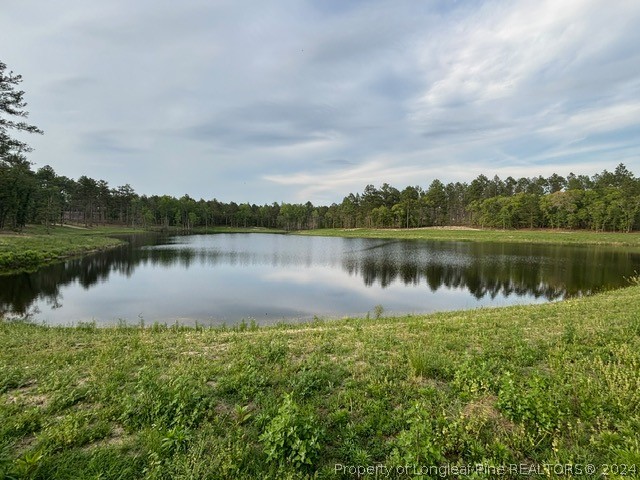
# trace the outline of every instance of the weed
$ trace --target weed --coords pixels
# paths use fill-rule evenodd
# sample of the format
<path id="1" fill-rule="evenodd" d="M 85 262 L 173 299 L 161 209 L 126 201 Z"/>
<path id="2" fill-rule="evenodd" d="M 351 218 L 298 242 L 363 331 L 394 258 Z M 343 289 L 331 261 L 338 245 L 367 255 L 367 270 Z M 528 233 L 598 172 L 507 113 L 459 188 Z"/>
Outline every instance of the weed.
<path id="1" fill-rule="evenodd" d="M 23 453 L 21 457 L 16 460 L 14 473 L 7 476 L 10 478 L 33 478 L 38 470 L 41 462 L 44 456 L 43 452 L 37 451 Z"/>
<path id="2" fill-rule="evenodd" d="M 3 365 L 0 365 L 0 394 L 12 389 L 18 388 L 22 386 L 26 383 L 25 377 L 27 373 L 22 368 L 7 364 Z"/>
<path id="3" fill-rule="evenodd" d="M 320 445 L 319 441 L 321 433 L 317 426 L 317 422 L 312 416 L 303 414 L 300 408 L 288 393 L 286 394 L 276 416 L 270 421 L 266 428 L 260 436 L 260 440 L 264 447 L 268 462 L 273 463 L 281 467 L 292 465 L 298 470 L 313 465 L 320 451 Z"/>
<path id="4" fill-rule="evenodd" d="M 416 403 L 408 412 L 406 422 L 407 428 L 400 433 L 393 443 L 395 444 L 391 456 L 391 461 L 392 465 L 438 465 L 444 458 L 442 448 L 439 444 L 437 431 L 434 423 L 434 419 L 428 407 L 420 403 Z"/>
<path id="5" fill-rule="evenodd" d="M 292 377 L 290 384 L 293 395 L 299 398 L 305 398 L 319 394 L 332 385 L 333 376 L 331 370 L 320 365 L 313 365 L 309 366 L 305 365 Z"/>
<path id="6" fill-rule="evenodd" d="M 95 332 L 97 328 L 97 325 L 95 320 L 91 320 L 93 321 L 84 321 L 78 322 L 78 323 L 75 328 L 79 331 L 88 332 Z"/>
<path id="7" fill-rule="evenodd" d="M 236 425 L 240 426 L 248 422 L 253 416 L 250 405 L 236 405 L 234 409 Z"/>
<path id="8" fill-rule="evenodd" d="M 640 274 L 636 271 L 634 269 L 634 274 L 628 277 L 624 277 L 627 282 L 631 285 L 636 286 L 640 286 Z"/>
<path id="9" fill-rule="evenodd" d="M 426 347 L 422 347 L 411 351 L 408 355 L 409 362 L 413 375 L 418 377 L 429 378 L 437 380 L 450 380 L 453 376 L 453 369 L 451 363 L 446 355 L 442 352 L 436 352 Z"/>
<path id="10" fill-rule="evenodd" d="M 565 344 L 570 345 L 574 343 L 576 339 L 576 328 L 574 323 L 566 323 L 564 329 L 562 336 L 562 340 Z"/>
<path id="11" fill-rule="evenodd" d="M 543 440 L 549 441 L 556 429 L 561 427 L 562 422 L 565 412 L 562 405 L 558 404 L 555 400 L 551 384 L 548 378 L 537 374 L 527 379 L 522 379 L 516 383 L 512 374 L 508 372 L 503 375 L 498 396 L 498 407 L 508 418 L 517 422 L 521 422 L 532 432 L 538 446 Z"/>
<path id="12" fill-rule="evenodd" d="M 184 452 L 186 451 L 190 436 L 188 431 L 180 425 L 175 425 L 164 433 L 164 435 L 161 441 L 161 450 L 166 456 L 170 456 L 178 452 Z"/>
<path id="13" fill-rule="evenodd" d="M 139 380 L 134 394 L 124 399 L 122 407 L 123 411 L 120 418 L 125 426 L 133 429 L 154 424 L 170 428 L 176 425 L 182 425 L 186 427 L 197 425 L 206 414 L 211 406 L 211 395 L 206 386 L 190 376 L 185 374 L 172 378 L 167 382 L 162 381 L 148 369 L 143 369 L 140 373 Z"/>

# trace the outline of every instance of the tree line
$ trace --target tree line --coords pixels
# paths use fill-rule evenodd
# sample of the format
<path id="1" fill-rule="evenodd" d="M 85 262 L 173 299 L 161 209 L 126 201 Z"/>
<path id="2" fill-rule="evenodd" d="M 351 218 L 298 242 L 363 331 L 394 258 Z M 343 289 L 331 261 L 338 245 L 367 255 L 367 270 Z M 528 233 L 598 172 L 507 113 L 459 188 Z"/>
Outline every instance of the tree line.
<path id="1" fill-rule="evenodd" d="M 504 229 L 531 228 L 580 229 L 629 232 L 640 229 L 640 180 L 621 163 L 611 172 L 606 170 L 592 176 L 569 174 L 566 178 L 555 173 L 549 177 L 491 178 L 480 175 L 469 183 L 453 182 L 446 184 L 435 178 L 426 189 L 419 186 L 407 186 L 400 190 L 386 183 L 379 187 L 367 185 L 361 193 L 349 193 L 341 202 L 325 206 L 315 206 L 311 203 L 274 203 L 261 205 L 190 198 L 189 194 L 178 198 L 167 195 L 138 195 L 129 184 L 112 188 L 107 182 L 83 175 L 76 180 L 58 175 L 51 166 L 44 166 L 34 171 L 26 156 L 30 149 L 27 144 L 8 135 L 11 130 L 42 134 L 41 130 L 25 121 L 27 114 L 23 91 L 17 89 L 22 77 L 6 71 L 6 65 L 0 61 L 0 229 L 20 229 L 28 223 L 41 223 L 48 227 L 55 224 L 80 223 L 89 226 L 100 224 L 115 224 L 186 231 L 217 226 L 282 228 L 288 230 L 327 228 L 410 228 L 434 226 L 473 226 Z"/>
<path id="2" fill-rule="evenodd" d="M 436 226 L 469 226 L 505 229 L 533 228 L 574 229 L 629 232 L 640 229 L 640 181 L 621 163 L 612 173 L 606 170 L 592 176 L 569 174 L 566 178 L 556 174 L 549 177 L 490 179 L 483 174 L 468 183 L 452 182 L 446 184 L 435 178 L 425 190 L 419 186 L 408 186 L 400 190 L 386 183 L 379 187 L 367 185 L 361 193 L 349 193 L 341 202 L 325 206 L 316 206 L 311 203 L 274 203 L 261 205 L 201 199 L 197 200 L 187 195 L 178 198 L 167 195 L 138 195 L 129 184 L 113 188 L 105 181 L 82 176 L 76 180 L 57 175 L 51 166 L 35 169 L 23 158 L 0 161 L 0 228 L 20 229 L 28 223 L 39 223 L 48 227 L 55 224 L 73 223 L 87 226 L 113 224 L 184 231 L 217 226 L 281 228 L 287 230 L 326 228 L 410 228 Z"/>

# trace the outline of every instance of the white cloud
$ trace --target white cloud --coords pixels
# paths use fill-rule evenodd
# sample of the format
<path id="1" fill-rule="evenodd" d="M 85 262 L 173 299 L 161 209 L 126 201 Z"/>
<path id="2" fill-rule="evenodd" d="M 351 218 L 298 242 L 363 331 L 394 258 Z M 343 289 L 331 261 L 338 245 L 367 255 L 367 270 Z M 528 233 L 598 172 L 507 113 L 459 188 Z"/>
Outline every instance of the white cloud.
<path id="1" fill-rule="evenodd" d="M 37 148 L 30 159 L 38 165 L 51 164 L 59 173 L 76 178 L 85 174 L 119 185 L 129 183 L 141 193 L 213 197 L 254 202 L 307 201 L 332 203 L 368 184 L 427 185 L 433 179 L 470 181 L 477 175 L 545 175 L 548 170 L 591 174 L 624 161 L 631 170 L 640 175 L 640 70 L 640 3 L 630 0 L 505 1 L 424 3 L 383 1 L 355 3 L 284 2 L 253 4 L 191 0 L 183 2 L 71 2 L 66 9 L 33 0 L 6 0 L 0 20 L 0 41 L 4 46 L 2 60 L 23 77 L 32 122 L 45 130 L 45 135 L 30 142 Z"/>

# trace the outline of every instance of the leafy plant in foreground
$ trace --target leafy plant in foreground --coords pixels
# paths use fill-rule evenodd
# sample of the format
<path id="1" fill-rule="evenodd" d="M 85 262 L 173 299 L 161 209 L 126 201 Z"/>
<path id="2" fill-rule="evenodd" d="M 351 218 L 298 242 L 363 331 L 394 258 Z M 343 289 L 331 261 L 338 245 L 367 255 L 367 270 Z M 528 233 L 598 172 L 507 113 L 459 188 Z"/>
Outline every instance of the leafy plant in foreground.
<path id="1" fill-rule="evenodd" d="M 303 414 L 300 408 L 289 394 L 285 394 L 283 402 L 279 409 L 277 414 L 269 423 L 259 438 L 264 447 L 269 462 L 281 467 L 292 465 L 297 469 L 311 466 L 317 457 L 320 449 L 319 439 L 322 434 L 312 416 Z"/>

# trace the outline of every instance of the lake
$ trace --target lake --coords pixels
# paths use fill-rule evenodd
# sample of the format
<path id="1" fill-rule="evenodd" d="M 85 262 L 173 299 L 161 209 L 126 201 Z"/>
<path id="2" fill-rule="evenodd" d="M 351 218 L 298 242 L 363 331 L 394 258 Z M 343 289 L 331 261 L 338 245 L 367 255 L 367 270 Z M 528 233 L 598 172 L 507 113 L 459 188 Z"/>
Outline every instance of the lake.
<path id="1" fill-rule="evenodd" d="M 326 318 L 372 314 L 380 304 L 386 314 L 415 313 L 553 301 L 626 285 L 625 277 L 640 269 L 640 253 L 628 249 L 609 247 L 394 240 L 323 237 L 252 233 L 175 236 L 141 235 L 127 237 L 127 246 L 46 267 L 34 273 L 0 276 L 0 309 L 9 316 L 29 316 L 33 321 L 65 325 L 93 321 L 100 325 L 128 322 L 232 325 L 244 320 L 264 324 Z"/>

